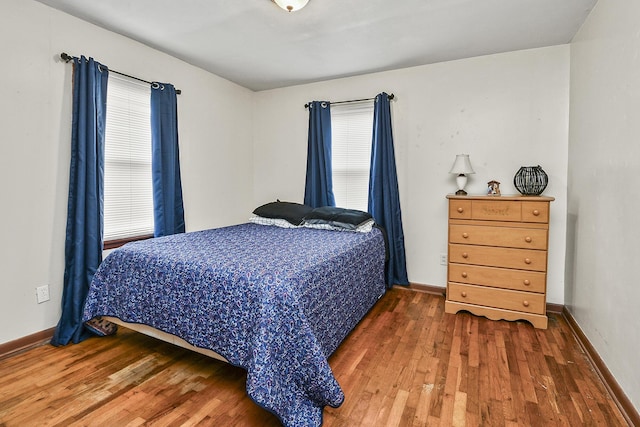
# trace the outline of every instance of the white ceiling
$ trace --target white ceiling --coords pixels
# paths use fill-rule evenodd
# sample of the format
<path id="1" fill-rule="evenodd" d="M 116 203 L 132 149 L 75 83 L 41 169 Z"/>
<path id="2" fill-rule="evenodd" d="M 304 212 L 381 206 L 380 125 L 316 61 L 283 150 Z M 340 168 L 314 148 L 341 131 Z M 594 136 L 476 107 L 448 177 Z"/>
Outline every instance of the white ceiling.
<path id="1" fill-rule="evenodd" d="M 97 25 L 129 37 L 253 90 L 262 90 L 387 70 L 489 54 L 569 43 L 598 0 L 311 0 L 304 9 L 289 14 L 267 0 L 36 0 Z"/>

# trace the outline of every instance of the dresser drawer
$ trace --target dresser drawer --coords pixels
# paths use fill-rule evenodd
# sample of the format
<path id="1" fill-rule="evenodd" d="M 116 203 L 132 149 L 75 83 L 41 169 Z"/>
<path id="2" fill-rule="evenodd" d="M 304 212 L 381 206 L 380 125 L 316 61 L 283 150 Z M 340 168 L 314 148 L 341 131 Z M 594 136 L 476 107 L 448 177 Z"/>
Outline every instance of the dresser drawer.
<path id="1" fill-rule="evenodd" d="M 454 219 L 470 219 L 472 211 L 472 202 L 469 200 L 461 200 L 458 199 L 454 200 L 450 200 L 449 205 L 449 218 Z"/>
<path id="2" fill-rule="evenodd" d="M 468 201 L 450 200 L 450 218 L 496 221 L 508 221 L 538 223 L 549 223 L 549 202 L 505 200 L 491 199 L 488 200 L 474 200 Z M 470 216 L 464 216 L 460 213 L 452 215 L 452 205 L 463 202 L 471 203 L 471 211 Z M 455 209 L 462 208 L 464 213 L 468 213 L 468 208 L 458 205 Z"/>
<path id="3" fill-rule="evenodd" d="M 547 230 L 541 229 L 532 229 L 512 227 L 479 226 L 473 225 L 455 225 L 451 224 L 449 230 L 449 242 L 454 243 L 476 245 L 496 246 L 518 248 L 543 250 L 547 248 Z"/>
<path id="4" fill-rule="evenodd" d="M 471 219 L 478 220 L 509 221 L 521 221 L 521 202 L 517 201 L 498 200 L 495 199 L 491 200 L 472 200 L 472 212 Z"/>
<path id="5" fill-rule="evenodd" d="M 549 203 L 543 202 L 522 202 L 522 222 L 549 223 Z"/>
<path id="6" fill-rule="evenodd" d="M 547 263 L 546 256 L 546 251 L 481 246 L 454 244 L 449 244 L 449 262 L 454 263 L 480 265 L 538 271 L 545 272 Z"/>
<path id="7" fill-rule="evenodd" d="M 481 285 L 516 290 L 540 293 L 544 293 L 546 289 L 546 274 L 542 272 L 479 266 L 450 263 L 448 271 L 448 281 L 470 284 Z"/>
<path id="8" fill-rule="evenodd" d="M 545 298 L 544 294 L 531 293 L 504 289 L 454 283 L 448 283 L 447 298 L 448 300 L 497 308 L 537 314 L 545 314 Z"/>

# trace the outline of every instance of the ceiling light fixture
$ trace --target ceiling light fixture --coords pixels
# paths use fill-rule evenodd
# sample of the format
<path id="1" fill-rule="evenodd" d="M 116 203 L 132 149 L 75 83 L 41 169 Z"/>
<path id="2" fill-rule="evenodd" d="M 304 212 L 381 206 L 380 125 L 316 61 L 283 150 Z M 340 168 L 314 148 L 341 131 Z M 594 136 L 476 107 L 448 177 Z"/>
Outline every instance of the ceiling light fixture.
<path id="1" fill-rule="evenodd" d="M 306 6 L 309 0 L 271 0 L 275 3 L 281 8 L 289 12 L 296 11 L 301 9 Z"/>

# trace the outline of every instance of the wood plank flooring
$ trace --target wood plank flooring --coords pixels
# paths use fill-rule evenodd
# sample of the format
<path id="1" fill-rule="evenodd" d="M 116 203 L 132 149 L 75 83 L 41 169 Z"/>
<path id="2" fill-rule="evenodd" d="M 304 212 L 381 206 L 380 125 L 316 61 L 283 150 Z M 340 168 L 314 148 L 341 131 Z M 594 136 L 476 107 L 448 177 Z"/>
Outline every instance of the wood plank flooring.
<path id="1" fill-rule="evenodd" d="M 470 426 L 626 426 L 625 421 L 575 340 L 563 318 L 551 315 L 548 330 L 537 330 L 525 322 L 492 321 L 465 313 L 444 314 L 444 297 L 403 289 L 391 289 L 378 303 L 329 360 L 346 397 L 341 407 L 324 409 L 324 426 Z M 279 426 L 277 418 L 252 402 L 245 394 L 245 372 L 241 369 L 122 328 L 115 337 L 89 339 L 81 344 L 58 348 L 45 345 L 0 361 L 0 426 L 249 426 Z"/>

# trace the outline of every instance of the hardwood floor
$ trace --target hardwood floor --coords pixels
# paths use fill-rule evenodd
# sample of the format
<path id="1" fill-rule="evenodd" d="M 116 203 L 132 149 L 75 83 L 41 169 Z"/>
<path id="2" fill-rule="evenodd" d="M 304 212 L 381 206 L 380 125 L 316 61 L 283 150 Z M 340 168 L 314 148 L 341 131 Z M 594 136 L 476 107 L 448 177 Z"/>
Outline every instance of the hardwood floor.
<path id="1" fill-rule="evenodd" d="M 492 321 L 465 313 L 444 314 L 444 297 L 409 290 L 391 289 L 330 358 L 330 364 L 345 393 L 345 401 L 340 408 L 324 408 L 324 426 L 591 426 L 623 426 L 627 424 L 575 340 L 563 318 L 551 315 L 548 330 L 539 330 L 524 322 Z M 0 426 L 129 426 L 146 425 L 169 426 L 279 426 L 277 418 L 253 403 L 245 394 L 245 374 L 243 370 L 122 328 L 115 337 L 92 339 L 62 348 L 45 345 L 0 361 Z"/>

